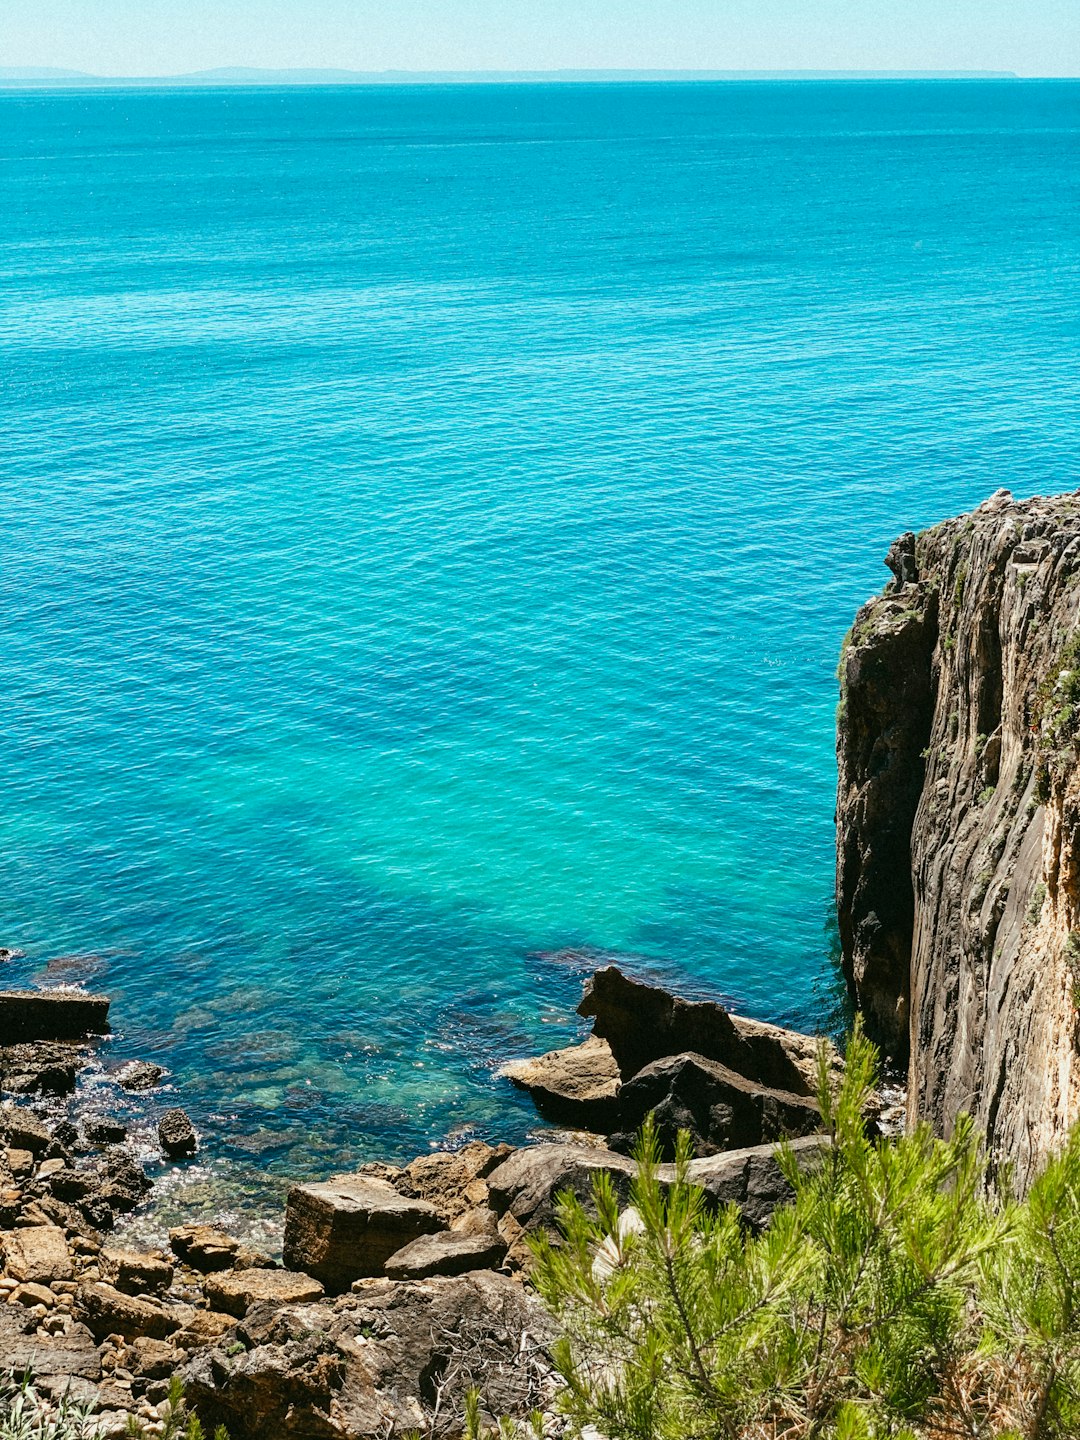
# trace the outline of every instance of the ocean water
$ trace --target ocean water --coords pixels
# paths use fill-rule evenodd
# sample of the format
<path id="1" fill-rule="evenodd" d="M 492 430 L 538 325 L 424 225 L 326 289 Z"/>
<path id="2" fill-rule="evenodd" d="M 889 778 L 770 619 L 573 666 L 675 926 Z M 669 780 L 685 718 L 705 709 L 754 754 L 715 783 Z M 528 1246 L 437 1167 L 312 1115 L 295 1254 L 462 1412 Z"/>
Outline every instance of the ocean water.
<path id="1" fill-rule="evenodd" d="M 117 1031 L 104 1056 L 158 1058 L 204 1135 L 203 1167 L 251 1187 L 477 1135 L 521 1139 L 538 1121 L 494 1071 L 504 1059 L 574 1039 L 581 980 L 597 957 L 732 1001 L 751 1014 L 812 1027 L 834 1023 L 837 990 L 831 921 L 836 655 L 855 608 L 888 577 L 880 561 L 893 535 L 972 506 L 1001 484 L 1027 495 L 1080 486 L 1080 83 L 731 84 L 4 93 L 0 101 L 0 943 L 25 949 L 9 978 L 77 979 L 112 994 Z"/>

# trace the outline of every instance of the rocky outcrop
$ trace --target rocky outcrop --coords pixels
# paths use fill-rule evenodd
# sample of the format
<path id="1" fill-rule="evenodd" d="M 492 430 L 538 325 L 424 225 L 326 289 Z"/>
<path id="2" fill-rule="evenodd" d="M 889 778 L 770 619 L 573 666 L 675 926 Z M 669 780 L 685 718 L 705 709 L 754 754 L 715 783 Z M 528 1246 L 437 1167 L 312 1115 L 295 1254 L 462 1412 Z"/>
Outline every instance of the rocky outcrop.
<path id="1" fill-rule="evenodd" d="M 909 1119 L 925 1119 L 945 1133 L 961 1110 L 973 1113 L 995 1154 L 1013 1163 L 1022 1179 L 1080 1115 L 1077 1003 L 1080 998 L 1080 605 L 1080 494 L 1019 502 L 1000 491 L 976 511 L 899 542 L 889 554 L 895 580 L 859 611 L 842 653 L 838 734 L 837 899 L 846 975 L 871 1031 L 899 1061 L 909 1061 Z"/>
<path id="2" fill-rule="evenodd" d="M 553 1121 L 602 1132 L 616 1122 L 620 1071 L 608 1041 L 593 1034 L 579 1045 L 549 1052 L 539 1057 L 515 1061 L 503 1066 L 499 1073 L 530 1095 L 540 1114 Z"/>
<path id="3" fill-rule="evenodd" d="M 21 1043 L 39 1041 L 75 1041 L 106 1033 L 108 1029 L 109 1000 L 106 996 L 88 994 L 77 990 L 56 989 L 38 991 L 24 990 L 0 992 L 0 1035 L 6 1043 Z"/>

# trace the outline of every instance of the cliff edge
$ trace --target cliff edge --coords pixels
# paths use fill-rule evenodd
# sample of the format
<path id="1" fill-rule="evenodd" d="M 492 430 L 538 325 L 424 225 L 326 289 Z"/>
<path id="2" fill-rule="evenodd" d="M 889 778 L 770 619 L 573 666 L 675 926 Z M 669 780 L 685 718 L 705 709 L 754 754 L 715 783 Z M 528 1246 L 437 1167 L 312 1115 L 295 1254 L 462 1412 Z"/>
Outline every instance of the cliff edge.
<path id="1" fill-rule="evenodd" d="M 924 1119 L 945 1134 L 959 1111 L 973 1113 L 995 1155 L 1014 1164 L 1021 1182 L 1080 1114 L 1080 493 L 1019 502 L 1001 490 L 971 514 L 898 539 L 885 559 L 895 579 L 860 610 L 842 649 L 838 722 L 837 899 L 845 975 L 871 1033 L 909 1072 L 909 1121 Z"/>

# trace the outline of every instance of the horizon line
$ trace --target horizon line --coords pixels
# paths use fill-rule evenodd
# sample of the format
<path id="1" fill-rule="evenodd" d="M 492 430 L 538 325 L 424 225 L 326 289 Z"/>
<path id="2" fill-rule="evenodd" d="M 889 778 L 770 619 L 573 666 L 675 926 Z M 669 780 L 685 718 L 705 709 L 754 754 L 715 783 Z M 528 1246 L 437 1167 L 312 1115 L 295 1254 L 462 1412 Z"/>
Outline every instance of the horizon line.
<path id="1" fill-rule="evenodd" d="M 1068 79 L 1072 76 L 1020 76 L 1017 72 L 1001 70 L 750 70 L 627 68 L 594 69 L 573 67 L 545 70 L 423 70 L 390 69 L 364 71 L 327 67 L 289 67 L 285 68 L 230 66 L 185 72 L 144 75 L 105 75 L 41 66 L 42 67 L 0 67 L 0 87 L 86 88 L 97 86 L 129 86 L 272 85 L 315 86 L 382 84 L 577 83 L 773 81 L 883 81 Z"/>

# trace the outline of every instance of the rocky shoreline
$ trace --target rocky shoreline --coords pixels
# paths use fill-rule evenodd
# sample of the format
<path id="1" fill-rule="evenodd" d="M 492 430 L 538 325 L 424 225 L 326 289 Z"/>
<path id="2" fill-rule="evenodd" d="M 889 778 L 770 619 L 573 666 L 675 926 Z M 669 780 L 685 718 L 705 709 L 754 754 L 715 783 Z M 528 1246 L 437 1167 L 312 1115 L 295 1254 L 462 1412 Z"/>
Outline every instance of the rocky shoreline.
<path id="1" fill-rule="evenodd" d="M 170 1229 L 168 1248 L 137 1248 L 114 1230 L 145 1203 L 153 1187 L 105 1096 L 144 1103 L 165 1159 L 181 1162 L 198 1147 L 194 1128 L 181 1108 L 161 1105 L 161 1069 L 150 1061 L 128 1062 L 86 1109 L 74 1106 L 97 1039 L 108 1031 L 108 998 L 68 989 L 0 993 L 0 1255 L 0 1370 L 32 1373 L 45 1396 L 69 1395 L 92 1411 L 104 1437 L 123 1436 L 132 1415 L 152 1433 L 162 1429 L 170 1377 L 181 1376 L 189 1401 L 207 1425 L 225 1424 L 233 1440 L 268 1436 L 368 1440 L 418 1428 L 431 1436 L 457 1433 L 465 1392 L 476 1386 L 490 1415 L 552 1411 L 551 1322 L 528 1286 L 531 1233 L 554 1230 L 556 1195 L 566 1190 L 588 1199 L 596 1172 L 606 1171 L 624 1197 L 637 1168 L 628 1151 L 646 1113 L 652 1113 L 667 1161 L 678 1129 L 690 1129 L 695 1145 L 694 1178 L 718 1204 L 737 1203 L 748 1227 L 760 1228 L 789 1191 L 774 1158 L 774 1141 L 788 1137 L 808 1159 L 823 1144 L 814 1093 L 816 1039 L 735 1016 L 717 1003 L 686 1001 L 606 966 L 587 983 L 580 1011 L 594 1020 L 593 1034 L 583 1044 L 505 1066 L 504 1075 L 531 1095 L 540 1114 L 574 1130 L 573 1137 L 516 1147 L 474 1141 L 457 1150 L 424 1155 L 401 1167 L 372 1163 L 351 1174 L 292 1186 L 285 1207 L 282 1259 L 212 1224 L 186 1223 Z"/>

